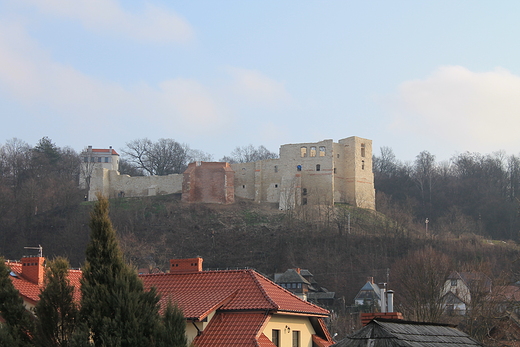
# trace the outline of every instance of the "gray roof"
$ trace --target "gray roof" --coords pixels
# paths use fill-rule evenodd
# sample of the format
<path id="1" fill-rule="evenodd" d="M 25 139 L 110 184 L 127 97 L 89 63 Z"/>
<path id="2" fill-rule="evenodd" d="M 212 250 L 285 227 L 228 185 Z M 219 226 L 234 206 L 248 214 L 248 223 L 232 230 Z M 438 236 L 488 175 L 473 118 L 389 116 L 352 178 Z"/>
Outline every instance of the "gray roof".
<path id="1" fill-rule="evenodd" d="M 466 334 L 456 329 L 454 325 L 391 320 L 374 319 L 369 324 L 348 337 L 333 345 L 337 347 L 431 347 L 451 346 L 464 347 L 479 347 L 484 346 Z"/>
<path id="2" fill-rule="evenodd" d="M 288 269 L 288 270 L 276 279 L 276 283 L 304 283 L 309 285 L 310 283 L 295 270 L 293 269 Z"/>
<path id="3" fill-rule="evenodd" d="M 361 289 L 358 293 L 354 299 L 355 300 L 369 299 L 373 300 L 376 299 L 380 300 L 380 289 L 378 285 L 374 283 L 368 282 L 361 288 Z"/>

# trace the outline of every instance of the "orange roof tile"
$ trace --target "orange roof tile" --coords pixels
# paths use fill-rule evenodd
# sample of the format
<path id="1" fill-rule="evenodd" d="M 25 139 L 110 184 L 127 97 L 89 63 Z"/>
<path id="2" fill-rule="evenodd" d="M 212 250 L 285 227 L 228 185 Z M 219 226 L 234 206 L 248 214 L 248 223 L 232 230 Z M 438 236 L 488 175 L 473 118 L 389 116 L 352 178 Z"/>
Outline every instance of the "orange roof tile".
<path id="1" fill-rule="evenodd" d="M 310 303 L 302 300 L 253 270 L 230 270 L 228 271 L 206 271 L 190 273 L 149 274 L 140 276 L 147 288 L 155 287 L 162 296 L 161 304 L 165 305 L 169 300 L 179 305 L 187 319 L 200 320 L 204 318 L 211 312 L 217 309 L 224 310 L 264 310 L 289 313 L 300 313 L 320 317 L 328 316 L 328 311 Z"/>
<path id="2" fill-rule="evenodd" d="M 43 288 L 43 285 L 38 285 L 27 280 L 22 276 L 22 263 L 18 262 L 7 261 L 6 264 L 16 276 L 11 276 L 11 279 L 15 288 L 20 292 L 20 295 L 30 302 L 36 304 L 39 300 L 39 296 L 40 292 Z M 79 302 L 81 294 L 80 289 L 80 279 L 82 274 L 81 270 L 72 270 L 72 268 L 69 272 L 69 280 L 71 284 L 75 287 L 74 293 L 74 297 L 75 301 Z"/>
<path id="3" fill-rule="evenodd" d="M 103 153 L 111 153 L 113 155 L 120 155 L 113 149 L 92 149 L 92 152 Z"/>
<path id="4" fill-rule="evenodd" d="M 195 338 L 194 343 L 197 347 L 234 346 L 250 346 L 255 347 L 259 346 L 257 337 L 260 333 L 260 329 L 262 328 L 269 316 L 263 313 L 248 313 L 226 312 L 215 315 L 201 335 Z"/>

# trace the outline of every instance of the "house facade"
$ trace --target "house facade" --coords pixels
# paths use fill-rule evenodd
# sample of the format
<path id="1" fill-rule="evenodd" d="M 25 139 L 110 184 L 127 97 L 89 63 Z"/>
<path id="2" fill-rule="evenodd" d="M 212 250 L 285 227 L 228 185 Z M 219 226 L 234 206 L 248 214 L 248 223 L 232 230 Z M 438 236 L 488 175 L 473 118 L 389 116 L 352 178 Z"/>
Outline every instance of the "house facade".
<path id="1" fill-rule="evenodd" d="M 202 271 L 202 257 L 192 259 L 176 259 L 170 260 L 170 273 L 144 275 L 140 276 L 147 288 L 155 287 L 161 296 L 160 304 L 164 308 L 168 301 L 177 303 L 182 310 L 187 321 L 186 330 L 189 343 L 193 342 L 197 347 L 240 346 L 261 346 L 296 347 L 331 346 L 333 342 L 324 323 L 324 318 L 328 317 L 328 311 L 303 300 L 251 269 L 241 270 Z"/>
<path id="2" fill-rule="evenodd" d="M 282 211 L 302 205 L 331 205 L 335 203 L 344 203 L 363 208 L 375 210 L 375 194 L 372 167 L 372 140 L 353 136 L 338 141 L 326 140 L 311 143 L 285 144 L 280 147 L 279 158 L 247 163 L 228 164 L 233 174 L 234 197 L 248 199 L 260 203 L 276 203 Z M 112 198 L 123 196 L 146 196 L 179 193 L 186 194 L 185 176 L 181 174 L 162 176 L 131 177 L 127 175 L 120 175 L 116 168 L 97 167 L 92 171 L 88 200 L 95 200 L 97 192 Z M 229 180 L 220 188 L 210 181 L 200 181 L 196 185 L 202 190 L 205 183 L 216 189 L 228 189 Z M 203 170 L 204 163 L 197 164 Z M 202 199 L 196 202 L 207 202 Z"/>
<path id="3" fill-rule="evenodd" d="M 139 275 L 146 288 L 155 287 L 161 298 L 159 303 L 163 311 L 169 302 L 176 303 L 182 310 L 186 320 L 186 334 L 189 342 L 199 347 L 239 346 L 286 347 L 327 347 L 334 344 L 323 320 L 329 316 L 329 311 L 304 301 L 253 270 L 204 271 L 202 258 L 191 259 L 171 259 L 169 273 Z M 6 261 L 11 270 L 11 280 L 24 300 L 27 309 L 32 309 L 39 299 L 38 295 L 43 287 L 45 269 L 43 256 L 25 257 L 19 262 Z M 75 287 L 75 299 L 79 301 L 81 270 L 69 270 L 69 280 Z"/>

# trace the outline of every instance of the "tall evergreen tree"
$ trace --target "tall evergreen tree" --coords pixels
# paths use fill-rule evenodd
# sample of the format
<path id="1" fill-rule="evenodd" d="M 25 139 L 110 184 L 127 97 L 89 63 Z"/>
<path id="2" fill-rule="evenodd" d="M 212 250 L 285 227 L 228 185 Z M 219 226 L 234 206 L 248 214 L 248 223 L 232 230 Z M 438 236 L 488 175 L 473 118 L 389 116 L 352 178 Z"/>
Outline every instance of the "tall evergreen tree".
<path id="1" fill-rule="evenodd" d="M 6 266 L 4 258 L 0 256 L 0 315 L 5 320 L 5 324 L 0 324 L 0 346 L 31 346 L 32 316 L 25 308 L 22 299 L 19 295 L 10 278 L 10 269 Z"/>
<path id="2" fill-rule="evenodd" d="M 74 288 L 68 279 L 69 263 L 65 258 L 59 257 L 49 263 L 46 271 L 45 288 L 39 295 L 40 299 L 35 308 L 35 312 L 38 319 L 36 325 L 36 345 L 41 346 L 70 346 L 69 341 L 74 331 L 78 310 L 77 306 L 73 298 Z"/>
<path id="3" fill-rule="evenodd" d="M 162 325 L 161 327 L 162 331 L 160 339 L 158 346 L 171 347 L 187 347 L 187 339 L 185 333 L 185 328 L 186 322 L 182 310 L 176 305 L 174 305 L 169 301 L 162 318 Z"/>
<path id="4" fill-rule="evenodd" d="M 145 292 L 142 282 L 138 277 L 136 271 L 125 263 L 114 229 L 109 218 L 109 204 L 106 198 L 99 196 L 91 214 L 90 226 L 91 230 L 90 240 L 86 252 L 86 261 L 83 271 L 81 290 L 82 294 L 80 316 L 84 322 L 95 346 L 155 346 L 160 324 L 160 317 L 158 311 L 158 295 L 154 289 Z"/>

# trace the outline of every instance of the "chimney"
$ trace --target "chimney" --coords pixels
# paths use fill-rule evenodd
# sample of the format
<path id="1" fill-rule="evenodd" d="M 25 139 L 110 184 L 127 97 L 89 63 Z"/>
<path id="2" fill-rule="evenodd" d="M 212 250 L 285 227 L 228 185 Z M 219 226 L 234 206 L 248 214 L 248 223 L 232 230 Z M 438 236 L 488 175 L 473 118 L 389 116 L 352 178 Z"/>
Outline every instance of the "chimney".
<path id="1" fill-rule="evenodd" d="M 367 282 L 372 283 L 370 284 L 374 284 L 374 278 L 372 276 L 368 276 L 370 277 L 367 277 Z"/>
<path id="2" fill-rule="evenodd" d="M 394 291 L 392 290 L 388 290 L 387 293 L 388 298 L 387 307 L 388 308 L 387 311 L 388 313 L 392 313 L 393 311 L 393 299 Z"/>
<path id="3" fill-rule="evenodd" d="M 44 280 L 44 272 L 45 274 L 44 264 L 45 258 L 42 256 L 24 256 L 21 260 L 22 266 L 22 270 L 21 275 L 27 280 L 33 283 L 38 285 L 42 285 Z"/>
<path id="4" fill-rule="evenodd" d="M 198 258 L 180 259 L 170 259 L 170 273 L 191 272 L 201 272 L 202 270 L 203 258 L 197 257 Z"/>
<path id="5" fill-rule="evenodd" d="M 301 268 L 296 268 L 294 269 L 299 275 L 301 272 Z"/>

